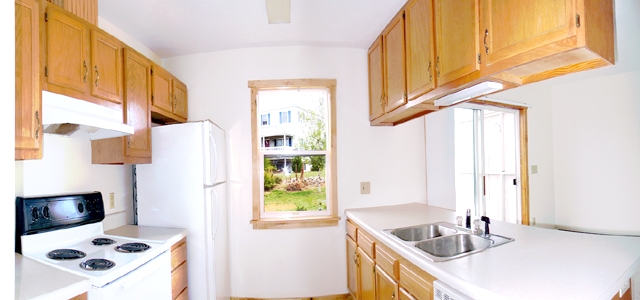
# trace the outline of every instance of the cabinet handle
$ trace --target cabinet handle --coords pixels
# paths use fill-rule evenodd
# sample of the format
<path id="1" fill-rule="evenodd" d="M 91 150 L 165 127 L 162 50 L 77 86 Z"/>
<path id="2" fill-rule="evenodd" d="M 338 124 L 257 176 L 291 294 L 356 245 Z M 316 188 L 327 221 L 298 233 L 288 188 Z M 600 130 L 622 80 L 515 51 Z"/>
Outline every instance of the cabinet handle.
<path id="1" fill-rule="evenodd" d="M 442 76 L 441 75 L 439 68 L 439 56 L 437 56 L 436 63 L 436 67 L 435 65 L 437 76 L 438 77 Z"/>
<path id="2" fill-rule="evenodd" d="M 177 98 L 175 94 L 174 93 L 173 109 L 175 111 L 177 107 Z"/>
<path id="3" fill-rule="evenodd" d="M 358 257 L 359 259 L 359 255 L 356 251 L 354 254 L 354 260 L 357 267 L 359 267 L 359 262 Z"/>
<path id="4" fill-rule="evenodd" d="M 39 138 L 40 122 L 39 117 L 39 113 L 36 109 L 35 113 L 36 125 L 37 125 L 35 133 L 35 139 L 38 140 Z"/>
<path id="5" fill-rule="evenodd" d="M 86 83 L 88 72 L 88 68 L 86 62 L 87 61 L 83 61 L 84 73 L 83 82 Z"/>
<path id="6" fill-rule="evenodd" d="M 391 300 L 395 299 L 395 291 L 392 291 L 392 295 Z"/>
<path id="7" fill-rule="evenodd" d="M 489 48 L 487 44 L 487 38 L 489 34 L 488 29 L 485 29 L 484 44 L 486 54 L 489 54 Z"/>
<path id="8" fill-rule="evenodd" d="M 429 61 L 428 69 L 429 79 L 430 83 L 432 80 L 432 73 L 431 71 L 432 63 L 433 62 Z"/>
<path id="9" fill-rule="evenodd" d="M 98 87 L 98 82 L 100 77 L 99 72 L 97 66 L 97 64 L 94 69 L 96 74 L 95 86 Z"/>

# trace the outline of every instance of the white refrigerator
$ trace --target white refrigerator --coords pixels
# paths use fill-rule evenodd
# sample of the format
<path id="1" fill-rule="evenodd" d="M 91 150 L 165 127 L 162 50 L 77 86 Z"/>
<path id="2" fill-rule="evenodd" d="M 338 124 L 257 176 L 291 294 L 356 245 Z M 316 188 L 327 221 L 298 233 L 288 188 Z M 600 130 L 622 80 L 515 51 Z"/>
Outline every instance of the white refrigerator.
<path id="1" fill-rule="evenodd" d="M 152 128 L 152 163 L 136 165 L 137 215 L 138 225 L 183 228 L 188 230 L 187 243 L 188 299 L 230 299 L 228 231 L 228 213 L 226 155 L 226 132 L 209 120 L 172 125 L 158 126 Z"/>

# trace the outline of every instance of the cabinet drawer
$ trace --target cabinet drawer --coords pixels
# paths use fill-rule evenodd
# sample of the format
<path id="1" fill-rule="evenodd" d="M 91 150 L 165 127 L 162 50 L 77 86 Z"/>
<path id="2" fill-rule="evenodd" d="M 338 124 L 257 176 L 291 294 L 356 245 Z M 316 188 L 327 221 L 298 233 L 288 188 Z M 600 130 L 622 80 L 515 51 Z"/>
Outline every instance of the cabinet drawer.
<path id="1" fill-rule="evenodd" d="M 398 280 L 398 261 L 396 257 L 399 257 L 394 252 L 387 248 L 379 244 L 375 244 L 375 253 L 376 263 L 388 274 L 396 281 Z"/>
<path id="2" fill-rule="evenodd" d="M 347 233 L 353 240 L 357 242 L 357 228 L 351 221 L 347 220 L 346 225 L 346 229 Z"/>
<path id="3" fill-rule="evenodd" d="M 428 273 L 407 262 L 401 261 L 399 268 L 399 281 L 401 286 L 417 299 L 431 299 L 431 297 L 433 290 L 432 284 L 435 278 Z"/>
<path id="4" fill-rule="evenodd" d="M 188 284 L 187 275 L 187 264 L 183 264 L 171 273 L 172 289 L 172 299 L 176 299 L 177 296 L 186 288 Z"/>
<path id="5" fill-rule="evenodd" d="M 185 240 L 184 239 L 172 246 L 171 251 L 171 270 L 175 270 L 181 264 L 186 261 L 187 257 L 187 245 Z"/>
<path id="6" fill-rule="evenodd" d="M 367 234 L 362 230 L 357 230 L 356 234 L 357 236 L 357 240 L 356 240 L 359 247 L 363 249 L 364 252 L 368 254 L 371 258 L 375 259 L 374 250 L 374 239 Z"/>
<path id="7" fill-rule="evenodd" d="M 417 300 L 416 298 L 411 295 L 408 291 L 403 288 L 399 288 L 399 300 Z"/>

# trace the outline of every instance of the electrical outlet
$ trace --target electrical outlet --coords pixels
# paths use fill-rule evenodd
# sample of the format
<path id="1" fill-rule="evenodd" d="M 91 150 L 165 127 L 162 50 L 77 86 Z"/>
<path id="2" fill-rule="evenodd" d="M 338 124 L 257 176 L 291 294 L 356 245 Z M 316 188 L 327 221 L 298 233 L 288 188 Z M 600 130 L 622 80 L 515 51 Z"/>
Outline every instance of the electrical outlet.
<path id="1" fill-rule="evenodd" d="M 115 193 L 113 192 L 112 191 L 109 195 L 109 207 L 110 209 L 114 209 L 115 207 Z"/>
<path id="2" fill-rule="evenodd" d="M 537 218 L 533 217 L 532 224 L 530 225 L 535 226 L 536 224 L 536 219 Z"/>
<path id="3" fill-rule="evenodd" d="M 370 182 L 361 182 L 360 185 L 360 190 L 361 194 L 370 194 Z"/>
<path id="4" fill-rule="evenodd" d="M 537 174 L 538 172 L 538 166 L 536 165 L 532 165 L 531 168 L 531 174 Z"/>

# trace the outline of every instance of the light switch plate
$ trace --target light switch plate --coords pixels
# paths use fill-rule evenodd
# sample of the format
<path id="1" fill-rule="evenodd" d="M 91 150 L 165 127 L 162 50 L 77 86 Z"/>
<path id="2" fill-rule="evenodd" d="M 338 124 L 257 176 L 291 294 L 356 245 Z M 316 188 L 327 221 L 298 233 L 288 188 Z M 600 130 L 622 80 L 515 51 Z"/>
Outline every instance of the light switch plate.
<path id="1" fill-rule="evenodd" d="M 113 192 L 112 191 L 109 195 L 109 207 L 110 209 L 114 209 L 115 207 L 115 193 Z"/>
<path id="2" fill-rule="evenodd" d="M 531 168 L 531 174 L 537 174 L 538 172 L 538 166 L 536 165 L 532 165 Z"/>
<path id="3" fill-rule="evenodd" d="M 370 182 L 361 182 L 360 185 L 360 190 L 361 194 L 370 194 Z"/>

